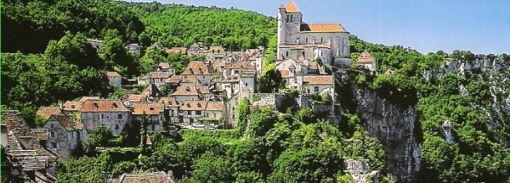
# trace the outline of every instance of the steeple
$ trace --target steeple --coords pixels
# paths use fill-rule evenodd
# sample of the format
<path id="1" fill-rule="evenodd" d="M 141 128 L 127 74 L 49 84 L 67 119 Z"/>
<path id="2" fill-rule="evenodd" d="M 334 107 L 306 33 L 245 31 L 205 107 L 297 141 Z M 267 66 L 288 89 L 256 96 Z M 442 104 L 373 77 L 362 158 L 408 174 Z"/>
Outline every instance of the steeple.
<path id="1" fill-rule="evenodd" d="M 287 13 L 295 13 L 299 12 L 299 11 L 296 5 L 293 0 L 289 0 L 291 1 L 287 4 L 286 9 Z"/>

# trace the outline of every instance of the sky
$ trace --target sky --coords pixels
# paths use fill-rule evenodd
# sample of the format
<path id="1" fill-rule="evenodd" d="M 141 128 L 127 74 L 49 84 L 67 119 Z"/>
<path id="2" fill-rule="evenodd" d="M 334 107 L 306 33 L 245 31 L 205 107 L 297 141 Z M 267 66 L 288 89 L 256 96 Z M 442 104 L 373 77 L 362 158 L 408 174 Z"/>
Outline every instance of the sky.
<path id="1" fill-rule="evenodd" d="M 308 23 L 317 22 L 337 22 L 341 24 L 352 34 L 357 36 L 361 39 L 372 43 L 388 45 L 400 45 L 413 48 L 422 53 L 434 52 L 441 50 L 450 53 L 454 50 L 467 50 L 477 54 L 487 54 L 491 53 L 498 54 L 505 53 L 510 54 L 510 5 L 510 0 L 492 0 L 488 1 L 478 0 L 395 0 L 388 1 L 374 0 L 294 0 L 298 8 L 303 15 L 303 21 Z M 164 4 L 173 3 L 200 6 L 212 6 L 228 8 L 233 7 L 239 9 L 258 12 L 270 16 L 276 17 L 278 7 L 282 4 L 286 5 L 290 0 L 255 0 L 251 1 L 241 0 L 156 0 Z M 152 2 L 152 0 L 126 0 L 136 2 Z"/>

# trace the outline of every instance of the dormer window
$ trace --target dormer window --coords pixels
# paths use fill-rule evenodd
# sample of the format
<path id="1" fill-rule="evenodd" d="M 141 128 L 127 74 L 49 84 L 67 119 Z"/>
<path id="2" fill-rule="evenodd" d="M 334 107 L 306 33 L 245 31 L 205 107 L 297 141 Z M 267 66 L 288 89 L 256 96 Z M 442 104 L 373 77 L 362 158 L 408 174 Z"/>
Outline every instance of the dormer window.
<path id="1" fill-rule="evenodd" d="M 118 107 L 116 103 L 113 103 L 113 108 L 118 108 Z"/>
<path id="2" fill-rule="evenodd" d="M 190 92 L 190 88 L 188 87 L 186 87 L 186 92 Z"/>
<path id="3" fill-rule="evenodd" d="M 75 105 L 71 105 L 71 108 L 74 109 L 75 107 Z"/>
<path id="4" fill-rule="evenodd" d="M 150 107 L 150 110 L 154 110 L 154 107 Z"/>
<path id="5" fill-rule="evenodd" d="M 97 103 L 92 104 L 94 105 L 94 109 L 97 110 L 98 110 L 99 107 Z"/>
<path id="6" fill-rule="evenodd" d="M 187 103 L 186 105 L 189 109 L 191 107 L 190 103 Z"/>
<path id="7" fill-rule="evenodd" d="M 200 108 L 201 108 L 201 104 L 199 103 L 196 105 Z"/>

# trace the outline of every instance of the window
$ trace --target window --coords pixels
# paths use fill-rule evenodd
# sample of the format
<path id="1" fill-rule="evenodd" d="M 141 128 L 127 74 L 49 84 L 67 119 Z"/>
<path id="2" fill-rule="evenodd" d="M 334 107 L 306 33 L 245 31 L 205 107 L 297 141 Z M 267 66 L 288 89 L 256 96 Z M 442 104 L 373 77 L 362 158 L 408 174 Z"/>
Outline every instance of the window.
<path id="1" fill-rule="evenodd" d="M 187 111 L 189 116 L 190 114 L 191 116 L 191 111 Z"/>
<path id="2" fill-rule="evenodd" d="M 293 15 L 290 15 L 290 21 L 291 23 L 293 19 Z"/>
<path id="3" fill-rule="evenodd" d="M 287 50 L 286 52 L 286 57 L 290 56 L 289 55 L 289 52 Z"/>
<path id="4" fill-rule="evenodd" d="M 118 119 L 122 119 L 122 114 L 118 114 Z"/>
<path id="5" fill-rule="evenodd" d="M 197 115 L 201 115 L 201 111 L 196 111 L 195 114 Z"/>
<path id="6" fill-rule="evenodd" d="M 71 133 L 71 138 L 74 138 L 74 132 Z"/>
<path id="7" fill-rule="evenodd" d="M 307 89 L 307 93 L 310 93 L 310 89 Z"/>
<path id="8" fill-rule="evenodd" d="M 289 22 L 289 15 L 287 15 L 286 20 L 286 22 Z"/>
<path id="9" fill-rule="evenodd" d="M 119 129 L 119 125 L 117 124 L 115 124 L 115 130 L 118 130 Z"/>
<path id="10" fill-rule="evenodd" d="M 57 143 L 51 143 L 52 148 L 59 150 L 57 148 Z"/>
<path id="11" fill-rule="evenodd" d="M 319 87 L 315 86 L 317 87 L 314 87 L 314 92 L 319 92 Z"/>
<path id="12" fill-rule="evenodd" d="M 50 125 L 51 128 L 54 128 L 54 124 L 52 122 Z"/>
<path id="13" fill-rule="evenodd" d="M 321 37 L 321 44 L 323 41 L 323 37 Z"/>
<path id="14" fill-rule="evenodd" d="M 50 132 L 50 137 L 55 138 L 53 137 L 57 137 L 56 136 L 55 132 Z"/>
<path id="15" fill-rule="evenodd" d="M 104 114 L 101 114 L 101 119 L 104 119 Z"/>
<path id="16" fill-rule="evenodd" d="M 245 83 L 245 86 L 248 86 L 248 83 Z"/>

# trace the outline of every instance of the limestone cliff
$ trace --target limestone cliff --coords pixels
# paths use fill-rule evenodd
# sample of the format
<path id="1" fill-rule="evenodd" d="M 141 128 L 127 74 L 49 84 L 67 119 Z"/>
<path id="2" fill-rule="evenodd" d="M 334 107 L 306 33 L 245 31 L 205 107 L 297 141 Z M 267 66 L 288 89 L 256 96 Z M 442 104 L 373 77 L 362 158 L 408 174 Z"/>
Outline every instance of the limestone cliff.
<path id="1" fill-rule="evenodd" d="M 420 159 L 419 154 L 421 145 L 415 133 L 417 126 L 415 126 L 417 118 L 417 112 L 416 105 L 403 106 L 389 101 L 382 98 L 375 92 L 366 87 L 359 86 L 344 74 L 338 74 L 339 78 L 345 82 L 351 83 L 343 87 L 340 95 L 342 96 L 340 100 L 351 100 L 351 106 L 343 106 L 356 111 L 348 111 L 357 113 L 361 120 L 363 127 L 368 131 L 370 135 L 377 138 L 381 143 L 386 153 L 386 166 L 389 173 L 393 175 L 396 180 L 400 182 L 412 182 L 420 168 Z"/>

